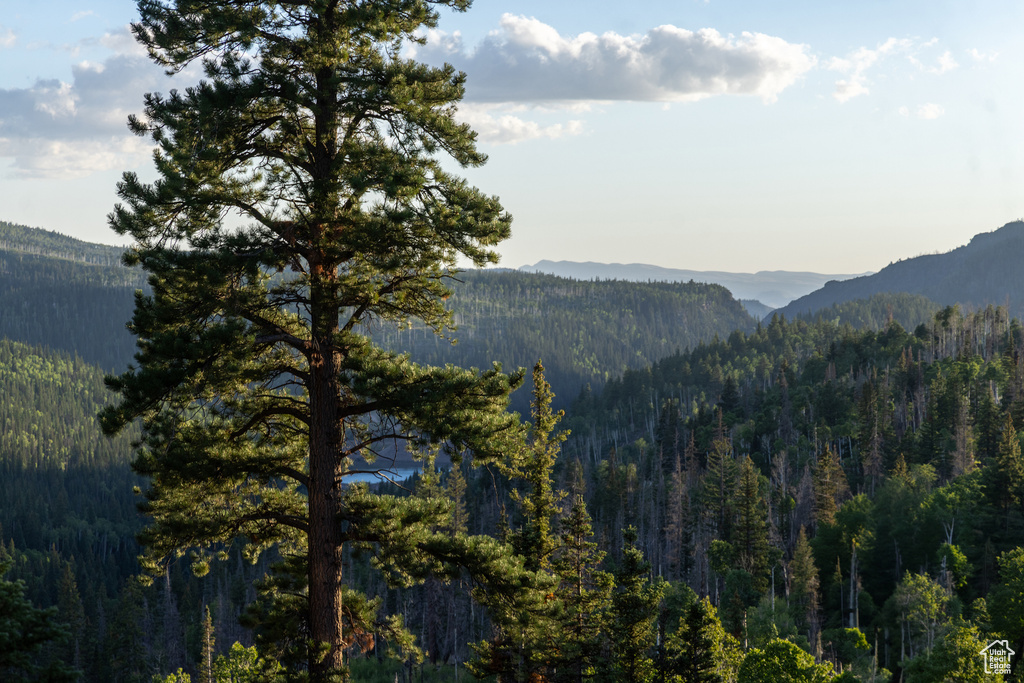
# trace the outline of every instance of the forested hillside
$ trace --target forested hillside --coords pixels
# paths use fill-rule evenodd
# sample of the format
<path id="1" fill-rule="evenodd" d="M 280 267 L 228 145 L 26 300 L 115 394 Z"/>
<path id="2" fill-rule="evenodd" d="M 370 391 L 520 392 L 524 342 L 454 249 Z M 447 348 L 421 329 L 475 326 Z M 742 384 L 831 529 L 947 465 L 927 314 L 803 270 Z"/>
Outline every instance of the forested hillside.
<path id="1" fill-rule="evenodd" d="M 821 308 L 812 313 L 801 313 L 796 318 L 807 321 L 824 320 L 840 325 L 848 325 L 858 329 L 881 329 L 894 321 L 910 331 L 922 324 L 929 323 L 942 306 L 924 296 L 904 293 L 878 293 L 868 298 L 848 301 Z M 770 314 L 764 322 L 770 322 Z"/>
<path id="2" fill-rule="evenodd" d="M 579 281 L 554 276 L 506 271 L 471 271 L 460 274 L 447 303 L 457 325 L 455 346 L 423 328 L 398 329 L 386 327 L 371 331 L 386 347 L 410 351 L 414 360 L 430 364 L 454 363 L 465 366 L 486 367 L 496 360 L 507 368 L 528 367 L 543 358 L 549 380 L 562 403 L 589 384 L 595 390 L 627 369 L 644 367 L 664 356 L 739 330 L 751 331 L 756 323 L 722 286 L 697 283 L 646 283 L 619 281 Z M 516 410 L 526 413 L 529 399 L 523 391 L 513 399 Z"/>
<path id="3" fill-rule="evenodd" d="M 512 490 L 567 492 L 548 507 L 553 529 L 594 543 L 582 570 L 592 601 L 591 666 L 615 661 L 615 653 L 630 648 L 653 671 L 674 675 L 686 638 L 701 636 L 722 679 L 735 681 L 743 661 L 781 650 L 780 638 L 804 648 L 809 658 L 863 680 L 942 681 L 956 671 L 978 674 L 976 651 L 996 636 L 1022 639 L 1009 610 L 1024 567 L 1018 548 L 1024 541 L 1024 467 L 1014 426 L 1024 421 L 1024 329 L 996 308 L 968 316 L 949 308 L 911 334 L 894 322 L 880 330 L 859 330 L 827 320 L 772 323 L 683 351 L 609 381 L 603 391 L 583 392 L 564 424 L 574 430 L 550 468 L 465 469 L 410 484 L 445 491 L 455 505 L 451 528 L 503 538 L 527 555 L 538 517 Z M 262 567 L 248 568 L 234 552 L 205 579 L 189 578 L 187 561 L 173 565 L 169 580 L 144 589 L 128 581 L 137 547 L 131 537 L 142 522 L 134 513 L 126 445 L 100 439 L 90 415 L 106 400 L 98 372 L 75 358 L 7 342 L 0 349 L 4 436 L 2 529 L 15 566 L 6 578 L 22 578 L 37 605 L 56 605 L 75 637 L 52 652 L 83 668 L 90 680 L 142 680 L 202 661 L 204 606 L 211 606 L 215 654 L 227 659 L 231 642 L 253 643 L 236 619 L 255 598 L 250 581 Z M 492 642 L 500 595 L 476 590 L 473 605 L 466 580 L 436 580 L 401 590 L 389 589 L 352 554 L 349 580 L 382 599 L 382 613 L 401 613 L 426 655 L 426 664 L 401 668 L 355 659 L 356 681 L 390 671 L 405 678 L 424 667 L 446 681 L 475 656 L 468 643 Z M 620 604 L 633 590 L 646 597 L 637 622 L 639 642 L 617 640 Z M 558 622 L 523 605 L 530 625 L 553 632 Z M 555 536 L 552 558 L 566 557 L 568 536 Z M 384 639 L 374 654 L 405 651 Z M 133 633 L 132 648 L 121 655 L 125 633 Z M 537 643 L 528 657 L 546 657 Z"/>
<path id="4" fill-rule="evenodd" d="M 106 266 L 116 266 L 120 264 L 123 248 L 87 242 L 52 231 L 0 221 L 0 250 L 12 251 L 44 256 L 84 263 Z"/>
<path id="5" fill-rule="evenodd" d="M 957 304 L 976 311 L 990 305 L 1007 307 L 1014 316 L 1024 315 L 1024 274 L 1018 266 L 1024 255 L 1024 222 L 1016 221 L 1007 224 L 995 231 L 976 235 L 969 244 L 942 254 L 927 254 L 893 263 L 872 275 L 828 283 L 820 289 L 797 299 L 780 309 L 779 313 L 789 318 L 855 299 L 866 299 L 878 293 L 907 293 L 923 295 L 943 306 Z"/>
<path id="6" fill-rule="evenodd" d="M 611 279 L 644 282 L 694 282 L 720 284 L 730 290 L 736 298 L 754 300 L 773 308 L 781 307 L 796 298 L 817 290 L 830 280 L 843 280 L 856 276 L 851 274 L 826 274 L 810 272 L 784 271 L 761 271 L 754 273 L 746 273 L 669 268 L 645 264 L 604 263 L 543 260 L 531 266 L 521 266 L 520 271 L 545 273 L 582 280 Z"/>
<path id="7" fill-rule="evenodd" d="M 134 349 L 134 340 L 125 327 L 134 303 L 134 290 L 145 286 L 141 272 L 119 265 L 121 249 L 82 242 L 56 233 L 0 222 L 0 337 L 75 354 L 108 371 L 123 369 L 130 360 Z"/>
<path id="8" fill-rule="evenodd" d="M 459 466 L 380 491 L 401 497 L 446 495 L 453 506 L 448 534 L 495 538 L 520 558 L 519 588 L 483 584 L 449 568 L 421 585 L 391 588 L 368 566 L 369 555 L 348 550 L 348 582 L 380 600 L 378 618 L 400 614 L 418 646 L 381 631 L 363 659 L 354 651 L 355 680 L 454 679 L 457 670 L 511 679 L 525 672 L 591 670 L 584 680 L 616 680 L 636 666 L 637 680 L 686 680 L 684 662 L 696 662 L 722 679 L 747 681 L 754 662 L 791 660 L 823 681 L 842 669 L 847 680 L 979 680 L 977 650 L 999 636 L 1024 646 L 1011 607 L 1024 593 L 1024 466 L 1016 427 L 1024 423 L 1024 327 L 999 307 L 967 314 L 914 295 L 876 295 L 788 323 L 782 316 L 749 328 L 738 304 L 720 286 L 586 282 L 507 272 L 465 273 L 447 303 L 460 327 L 456 346 L 416 328 L 373 331 L 388 343 L 428 362 L 527 364 L 532 353 L 551 359 L 545 374 L 579 390 L 561 398 L 572 407 L 562 425 L 572 431 L 560 448 L 551 421 L 533 427 L 532 451 L 485 470 Z M 72 353 L 10 340 L 0 341 L 0 521 L 7 580 L 21 580 L 33 604 L 53 608 L 70 635 L 39 655 L 72 663 L 91 681 L 148 680 L 180 669 L 202 675 L 202 661 L 219 661 L 223 671 L 255 661 L 254 636 L 238 620 L 259 621 L 257 578 L 268 564 L 248 565 L 235 545 L 199 579 L 184 557 L 151 587 L 138 585 L 135 536 L 144 523 L 133 488 L 147 483 L 129 470 L 131 434 L 112 441 L 100 435 L 94 414 L 110 400 L 99 368 Z M 131 270 L 63 256 L 4 251 L 9 291 L 30 297 L 35 282 L 57 303 L 54 316 L 4 313 L 6 335 L 35 329 L 42 340 L 103 355 L 94 333 L 118 308 L 100 295 L 137 286 Z M 537 608 L 538 589 L 546 600 L 593 626 L 575 631 L 555 612 Z M 515 645 L 502 639 L 515 621 L 526 639 Z M 720 335 L 722 315 L 737 330 Z"/>
<path id="9" fill-rule="evenodd" d="M 457 325 L 457 346 L 421 327 L 403 329 L 382 325 L 368 331 L 386 346 L 410 353 L 415 361 L 433 364 L 454 363 L 485 368 L 496 360 L 509 369 L 528 367 L 542 357 L 561 402 L 589 384 L 596 388 L 627 369 L 641 367 L 664 356 L 739 329 L 750 331 L 755 322 L 722 286 L 691 283 L 592 282 L 511 271 L 468 271 L 451 282 L 452 294 L 447 303 Z M 147 287 L 141 272 L 119 265 L 117 248 L 85 243 L 46 231 L 0 222 L 0 337 L 67 351 L 109 370 L 125 368 L 134 354 L 134 340 L 125 328 L 133 307 L 135 290 Z M 514 397 L 515 409 L 525 412 L 529 404 L 524 394 Z"/>
<path id="10" fill-rule="evenodd" d="M 581 396 L 571 411 L 574 433 L 562 451 L 590 471 L 594 524 L 611 538 L 626 524 L 638 526 L 642 547 L 662 575 L 711 596 L 728 632 L 755 645 L 781 634 L 820 656 L 851 667 L 860 680 L 873 680 L 872 666 L 903 672 L 904 681 L 982 680 L 969 673 L 977 652 L 998 633 L 1016 642 L 1024 636 L 1005 600 L 1016 591 L 1024 568 L 1020 547 L 1024 539 L 1024 468 L 1016 426 L 1024 422 L 1024 338 L 1020 323 L 993 307 L 968 316 L 950 307 L 911 334 L 894 323 L 879 331 L 858 331 L 826 321 L 787 323 L 778 317 L 752 335 L 741 334 L 666 359 L 609 383 L 603 393 Z M 915 610 L 929 610 L 927 621 L 916 621 Z"/>

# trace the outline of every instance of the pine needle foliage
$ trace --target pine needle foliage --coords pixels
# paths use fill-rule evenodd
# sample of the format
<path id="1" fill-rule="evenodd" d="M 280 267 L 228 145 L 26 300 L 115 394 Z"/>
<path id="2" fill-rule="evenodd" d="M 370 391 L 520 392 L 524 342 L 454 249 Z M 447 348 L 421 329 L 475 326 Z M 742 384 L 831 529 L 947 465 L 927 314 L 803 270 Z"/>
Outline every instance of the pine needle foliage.
<path id="1" fill-rule="evenodd" d="M 506 412 L 508 395 L 522 375 L 420 366 L 398 353 L 381 349 L 367 335 L 373 326 L 418 322 L 445 335 L 452 319 L 441 301 L 459 259 L 481 266 L 497 260 L 491 247 L 509 236 L 510 219 L 498 202 L 442 168 L 442 155 L 465 167 L 483 164 L 472 130 L 453 119 L 465 79 L 450 66 L 434 68 L 404 58 L 400 47 L 437 23 L 439 5 L 464 11 L 467 0 L 298 0 L 294 2 L 140 0 L 133 35 L 170 74 L 200 63 L 206 78 L 194 86 L 146 96 L 143 115 L 130 118 L 131 130 L 154 141 L 157 180 L 150 184 L 127 172 L 117 188 L 121 202 L 109 217 L 113 229 L 134 241 L 124 261 L 148 271 L 151 294 L 138 294 L 130 330 L 138 337 L 135 365 L 107 382 L 121 400 L 101 415 L 110 434 L 141 420 L 135 470 L 151 478 L 143 509 L 154 521 L 143 535 L 145 568 L 158 575 L 169 560 L 189 554 L 199 575 L 232 540 L 241 538 L 251 561 L 272 547 L 286 560 L 265 585 L 268 604 L 253 616 L 263 634 L 287 633 L 278 655 L 311 681 L 344 680 L 346 649 L 365 645 L 379 628 L 370 602 L 349 596 L 342 573 L 343 549 L 350 544 L 374 553 L 376 566 L 395 584 L 410 584 L 442 565 L 433 549 L 455 562 L 456 548 L 431 546 L 431 536 L 451 510 L 446 500 L 388 497 L 343 484 L 343 476 L 377 457 L 394 458 L 403 447 L 428 459 L 441 448 L 491 461 L 521 440 L 518 422 Z"/>

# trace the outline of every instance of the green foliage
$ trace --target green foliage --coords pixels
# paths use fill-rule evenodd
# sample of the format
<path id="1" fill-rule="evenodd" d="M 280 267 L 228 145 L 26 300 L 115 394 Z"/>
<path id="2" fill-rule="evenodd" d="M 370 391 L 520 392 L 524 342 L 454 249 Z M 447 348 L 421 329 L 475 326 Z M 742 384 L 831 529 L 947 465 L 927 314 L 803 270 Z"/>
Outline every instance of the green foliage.
<path id="1" fill-rule="evenodd" d="M 588 680 L 594 676 L 600 666 L 604 636 L 607 629 L 614 579 L 610 573 L 598 570 L 604 555 L 592 539 L 591 520 L 581 495 L 577 495 L 568 513 L 559 523 L 559 546 L 552 568 L 559 581 L 558 597 L 561 603 L 558 615 L 554 681 L 573 681 Z"/>
<path id="2" fill-rule="evenodd" d="M 558 578 L 551 574 L 553 555 L 561 544 L 551 529 L 556 517 L 561 511 L 559 502 L 563 494 L 553 490 L 552 471 L 566 434 L 553 432 L 562 416 L 551 409 L 553 395 L 544 375 L 543 365 L 538 360 L 533 371 L 532 422 L 528 445 L 524 449 L 510 453 L 502 467 L 513 482 L 522 482 L 527 489 L 523 492 L 513 489 L 510 496 L 516 504 L 520 526 L 507 534 L 515 555 L 522 559 L 529 581 L 517 587 L 516 594 L 485 593 L 484 604 L 491 608 L 496 634 L 493 639 L 477 646 L 479 658 L 472 666 L 476 674 L 497 674 L 501 680 L 524 681 L 555 667 L 560 656 L 558 643 L 564 638 L 570 639 L 575 658 L 583 656 L 582 649 L 586 648 L 582 633 L 570 635 L 561 630 L 558 615 L 562 590 L 557 589 Z M 585 612 L 593 611 L 583 598 L 589 571 L 588 560 L 593 551 L 587 544 L 589 537 L 589 520 L 584 509 L 575 512 L 576 528 L 563 540 L 571 545 L 563 549 L 563 561 L 566 553 L 575 555 L 576 565 L 572 567 L 559 567 L 568 572 L 575 571 L 576 589 L 566 626 L 570 627 Z M 512 603 L 512 609 L 499 609 L 500 603 Z"/>
<path id="3" fill-rule="evenodd" d="M 83 242 L 45 231 L 0 222 L 0 307 L 5 312 L 0 318 L 0 337 L 35 345 L 44 345 L 82 358 L 107 370 L 124 368 L 132 355 L 132 338 L 123 325 L 131 309 L 135 290 L 146 284 L 140 271 L 119 265 L 122 249 Z"/>
<path id="4" fill-rule="evenodd" d="M 998 559 L 999 573 L 999 584 L 994 587 L 986 601 L 992 622 L 993 632 L 1016 643 L 1024 641 L 1024 547 L 1019 547 L 1001 554 Z"/>
<path id="5" fill-rule="evenodd" d="M 897 587 L 892 598 L 900 614 L 906 630 L 906 645 L 911 657 L 932 651 L 946 619 L 946 609 L 950 596 L 942 587 L 930 577 L 924 574 L 912 574 L 908 572 Z"/>
<path id="6" fill-rule="evenodd" d="M 804 527 L 801 526 L 789 569 L 791 576 L 790 604 L 795 622 L 811 640 L 818 621 L 819 597 L 819 589 L 820 583 L 811 545 L 807 538 Z"/>
<path id="7" fill-rule="evenodd" d="M 441 299 L 460 259 L 481 266 L 498 259 L 491 248 L 509 235 L 510 218 L 496 201 L 444 170 L 440 153 L 467 167 L 484 163 L 469 128 L 453 120 L 465 78 L 450 67 L 432 68 L 400 57 L 396 47 L 437 23 L 437 6 L 466 9 L 463 1 L 249 4 L 140 1 L 134 33 L 154 60 L 173 72 L 201 60 L 206 80 L 194 87 L 146 97 L 144 116 L 130 118 L 133 131 L 154 141 L 158 180 L 150 185 L 125 172 L 110 225 L 134 241 L 124 260 L 147 271 L 152 292 L 138 295 L 131 329 L 138 339 L 137 366 L 107 382 L 121 400 L 101 416 L 111 434 L 139 418 L 143 431 L 134 468 L 151 479 L 144 510 L 154 521 L 144 534 L 144 569 L 159 575 L 172 559 L 190 553 L 193 570 L 201 576 L 227 545 L 239 538 L 250 562 L 272 549 L 286 559 L 278 575 L 290 591 L 268 589 L 259 628 L 278 633 L 282 621 L 303 626 L 292 637 L 312 681 L 344 680 L 346 650 L 366 642 L 377 629 L 372 601 L 360 601 L 343 581 L 344 553 L 349 546 L 373 553 L 375 564 L 393 585 L 409 586 L 442 563 L 423 549 L 451 511 L 446 500 L 381 496 L 357 485 L 343 489 L 342 477 L 361 459 L 378 458 L 385 443 L 400 443 L 427 460 L 443 448 L 492 462 L 520 438 L 516 420 L 506 412 L 507 398 L 521 376 L 419 365 L 377 346 L 366 333 L 371 325 L 417 322 L 442 335 L 452 320 Z M 232 212 L 241 215 L 240 228 L 223 220 Z"/>
<path id="8" fill-rule="evenodd" d="M 649 575 L 651 566 L 644 558 L 644 554 L 636 545 L 637 533 L 635 528 L 629 527 L 623 533 L 625 544 L 621 563 L 615 572 L 616 589 L 613 594 L 609 616 L 607 636 L 610 642 L 610 658 L 603 664 L 599 679 L 603 681 L 616 681 L 627 680 L 642 683 L 654 680 L 656 670 L 652 651 L 656 643 L 657 635 L 656 624 L 660 603 L 665 591 L 665 584 L 660 577 L 652 582 Z"/>
<path id="9" fill-rule="evenodd" d="M 923 295 L 885 292 L 872 295 L 868 298 L 852 300 L 817 309 L 812 313 L 798 313 L 796 317 L 801 320 L 814 321 L 829 321 L 837 325 L 848 325 L 858 329 L 883 329 L 894 320 L 905 329 L 913 329 L 919 325 L 930 321 L 941 306 Z"/>
<path id="10" fill-rule="evenodd" d="M 521 458 L 513 455 L 507 465 L 509 476 L 514 480 L 521 480 L 527 487 L 523 493 L 513 489 L 511 498 L 518 504 L 523 527 L 511 537 L 512 543 L 517 553 L 525 558 L 527 569 L 531 571 L 550 570 L 550 556 L 558 545 L 551 528 L 553 520 L 561 511 L 559 503 L 564 494 L 552 489 L 552 472 L 563 442 L 569 433 L 553 431 L 565 413 L 553 411 L 551 407 L 553 396 L 550 385 L 545 379 L 543 366 L 538 360 L 533 370 L 533 397 L 531 403 L 532 426 L 528 447 Z"/>
<path id="11" fill-rule="evenodd" d="M 751 331 L 756 323 L 723 286 L 705 283 L 633 282 L 611 280 L 589 281 L 513 271 L 469 271 L 461 274 L 447 302 L 459 329 L 453 335 L 458 345 L 439 342 L 429 329 L 415 324 L 409 329 L 394 327 L 375 330 L 373 335 L 387 348 L 408 350 L 414 359 L 429 364 L 452 363 L 482 367 L 497 359 L 506 367 L 529 367 L 539 358 L 545 359 L 546 376 L 563 400 L 578 395 L 581 390 L 598 390 L 610 380 L 617 379 L 627 369 L 640 370 L 674 352 L 710 342 L 716 335 L 724 338 L 735 330 Z M 528 396 L 513 397 L 513 408 L 525 413 L 528 408 Z"/>
<path id="12" fill-rule="evenodd" d="M 719 683 L 727 679 L 723 676 L 722 667 L 728 667 L 733 657 L 730 640 L 723 628 L 713 605 L 706 597 L 691 602 L 686 608 L 677 630 L 669 634 L 666 645 L 668 665 L 666 670 L 681 683 Z"/>
<path id="13" fill-rule="evenodd" d="M 904 669 L 906 683 L 942 683 L 946 681 L 954 681 L 965 683 L 983 683 L 987 681 L 1000 681 L 1004 678 L 999 674 L 986 674 L 984 670 L 984 660 L 981 653 L 988 643 L 980 635 L 977 627 L 961 620 L 951 625 L 941 640 L 932 651 L 913 658 Z"/>
<path id="14" fill-rule="evenodd" d="M 11 560 L 3 556 L 0 548 L 0 676 L 5 681 L 16 683 L 35 681 L 73 681 L 78 679 L 80 672 L 57 660 L 42 663 L 42 651 L 48 644 L 66 639 L 69 635 L 66 629 L 57 622 L 57 608 L 40 609 L 33 606 L 24 596 L 24 584 L 3 579 L 11 565 Z"/>
<path id="15" fill-rule="evenodd" d="M 770 642 L 763 648 L 755 648 L 748 651 L 739 668 L 738 683 L 822 683 L 829 680 L 833 677 L 831 664 L 815 664 L 814 658 L 789 641 L 777 639 Z"/>

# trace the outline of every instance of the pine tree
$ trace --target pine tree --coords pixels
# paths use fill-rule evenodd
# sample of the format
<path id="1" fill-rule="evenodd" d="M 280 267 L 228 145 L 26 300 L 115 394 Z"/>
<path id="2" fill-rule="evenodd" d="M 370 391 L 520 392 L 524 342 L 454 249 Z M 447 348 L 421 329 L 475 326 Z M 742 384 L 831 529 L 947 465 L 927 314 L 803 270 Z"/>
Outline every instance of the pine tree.
<path id="1" fill-rule="evenodd" d="M 701 492 L 705 512 L 717 533 L 719 538 L 726 538 L 730 535 L 733 512 L 732 506 L 737 474 L 736 463 L 732 456 L 732 448 L 730 442 L 721 431 L 721 422 L 718 435 L 714 440 L 707 458 L 707 470 L 703 478 Z"/>
<path id="2" fill-rule="evenodd" d="M 738 568 L 748 572 L 754 579 L 756 587 L 762 592 L 768 589 L 767 574 L 772 564 L 772 552 L 768 540 L 769 530 L 767 518 L 767 506 L 761 490 L 762 476 L 756 468 L 749 456 L 745 456 L 741 462 L 734 500 L 736 519 L 732 535 L 732 544 L 736 552 Z"/>
<path id="3" fill-rule="evenodd" d="M 450 527 L 453 534 L 466 533 L 468 529 L 468 516 L 465 497 L 467 488 L 467 484 L 460 463 L 453 463 L 448 475 L 446 486 L 446 494 L 453 504 Z"/>
<path id="4" fill-rule="evenodd" d="M 561 511 L 559 503 L 564 494 L 553 489 L 552 472 L 563 442 L 569 436 L 567 431 L 553 433 L 556 426 L 564 415 L 563 411 L 554 412 L 550 406 L 554 396 L 545 378 L 543 364 L 538 361 L 533 370 L 533 397 L 531 402 L 532 428 L 529 445 L 522 462 L 513 462 L 510 470 L 513 477 L 521 478 L 527 486 L 526 492 L 513 491 L 512 497 L 519 505 L 523 521 L 522 529 L 512 538 L 517 553 L 524 557 L 526 568 L 531 571 L 548 570 L 550 566 L 550 557 L 558 542 L 552 531 L 552 521 Z"/>
<path id="5" fill-rule="evenodd" d="M 215 647 L 214 627 L 209 606 L 207 604 L 204 608 L 204 614 L 202 625 L 201 658 L 199 665 L 200 677 L 200 683 L 214 683 L 213 672 L 213 666 Z"/>
<path id="6" fill-rule="evenodd" d="M 551 572 L 552 557 L 558 546 L 558 540 L 552 530 L 562 493 L 554 490 L 552 481 L 554 465 L 567 432 L 553 433 L 564 413 L 552 411 L 551 402 L 554 396 L 545 378 L 543 365 L 538 360 L 533 370 L 533 391 L 531 405 L 532 427 L 528 446 L 520 452 L 510 452 L 503 469 L 511 477 L 525 483 L 525 491 L 514 490 L 511 497 L 518 505 L 521 527 L 508 533 L 509 540 L 529 579 L 511 595 L 494 592 L 487 595 L 484 601 L 491 610 L 496 633 L 493 639 L 476 647 L 480 658 L 473 668 L 481 674 L 497 674 L 500 681 L 525 681 L 552 669 L 557 658 L 555 642 L 561 637 L 556 618 L 559 607 L 556 594 L 557 579 Z"/>
<path id="7" fill-rule="evenodd" d="M 790 597 L 794 620 L 799 628 L 806 630 L 808 641 L 813 644 L 817 641 L 819 599 L 819 583 L 818 571 L 814 561 L 812 549 L 803 526 L 801 526 L 798 535 L 793 557 L 790 563 L 791 586 Z"/>
<path id="8" fill-rule="evenodd" d="M 645 683 L 655 680 L 655 663 L 650 653 L 657 640 L 656 624 L 660 603 L 665 590 L 665 583 L 660 577 L 652 582 L 649 576 L 651 565 L 644 558 L 642 550 L 636 546 L 637 532 L 634 527 L 628 527 L 623 533 L 625 543 L 621 564 L 615 573 L 616 589 L 612 596 L 608 634 L 611 657 L 603 663 L 602 681 L 631 681 L 637 683 Z"/>
<path id="9" fill-rule="evenodd" d="M 403 58 L 400 46 L 437 22 L 437 5 L 464 11 L 469 0 L 403 0 L 281 3 L 178 0 L 141 0 L 133 32 L 155 61 L 172 73 L 201 62 L 206 80 L 194 87 L 146 96 L 144 116 L 130 119 L 133 131 L 156 142 L 157 181 L 149 185 L 127 172 L 117 189 L 122 202 L 110 216 L 112 228 L 134 241 L 124 260 L 148 271 L 152 294 L 138 296 L 131 330 L 137 337 L 136 366 L 107 382 L 121 400 L 102 414 L 105 429 L 112 434 L 140 417 L 143 431 L 134 468 L 151 479 L 144 508 L 154 522 L 144 535 L 147 569 L 158 576 L 167 560 L 190 551 L 200 575 L 225 543 L 241 537 L 251 560 L 275 545 L 287 560 L 267 585 L 267 601 L 262 632 L 291 633 L 283 624 L 299 625 L 308 638 L 291 638 L 290 662 L 304 661 L 314 682 L 344 676 L 345 649 L 375 625 L 352 621 L 359 613 L 344 602 L 343 547 L 353 542 L 372 548 L 391 582 L 412 583 L 438 564 L 424 553 L 431 532 L 448 513 L 448 503 L 372 495 L 362 486 L 343 487 L 342 477 L 361 461 L 387 454 L 388 444 L 406 444 L 417 455 L 431 456 L 441 446 L 485 460 L 497 458 L 518 438 L 517 423 L 506 413 L 507 395 L 520 381 L 495 369 L 479 372 L 421 366 L 375 345 L 366 334 L 372 325 L 418 321 L 440 334 L 449 328 L 445 281 L 461 259 L 480 266 L 497 260 L 491 247 L 508 236 L 510 219 L 497 202 L 444 170 L 439 153 L 466 167 L 484 163 L 469 128 L 452 119 L 465 79 L 450 67 L 432 68 Z M 489 550 L 469 562 L 494 567 Z"/>
<path id="10" fill-rule="evenodd" d="M 1012 415 L 1008 412 L 996 455 L 986 466 L 986 492 L 995 507 L 1002 511 L 1004 518 L 1004 527 L 1008 530 L 1011 513 L 1020 504 L 1024 490 L 1024 458 L 1022 458 L 1020 443 L 1013 422 Z"/>
<path id="11" fill-rule="evenodd" d="M 838 456 L 829 445 L 819 457 L 814 470 L 814 520 L 816 525 L 834 522 L 840 499 L 849 494 L 849 487 Z"/>
<path id="12" fill-rule="evenodd" d="M 680 683 L 719 683 L 723 680 L 718 670 L 722 656 L 723 644 L 726 634 L 708 597 L 691 602 L 687 608 L 678 630 L 668 637 L 668 649 L 670 653 L 670 672 L 677 676 L 676 680 Z"/>
<path id="13" fill-rule="evenodd" d="M 83 664 L 86 634 L 86 619 L 83 605 L 72 565 L 66 563 L 63 568 L 58 590 L 58 612 L 61 620 L 68 628 L 70 636 L 61 653 L 61 659 L 77 668 L 81 668 Z"/>
<path id="14" fill-rule="evenodd" d="M 601 637 L 608 625 L 606 620 L 614 579 L 611 574 L 597 569 L 604 557 L 592 540 L 591 520 L 581 494 L 575 498 L 568 514 L 559 523 L 559 546 L 552 568 L 559 580 L 558 597 L 560 603 L 558 617 L 557 655 L 553 680 L 568 683 L 581 683 L 592 678 L 596 671 L 600 657 Z"/>
<path id="15" fill-rule="evenodd" d="M 25 596 L 25 584 L 20 581 L 10 581 L 0 578 L 0 679 L 6 682 L 15 683 L 34 681 L 73 681 L 79 678 L 79 672 L 56 660 L 44 665 L 40 654 L 45 646 L 65 641 L 69 634 L 67 628 L 58 622 L 58 612 L 56 608 L 40 609 L 33 606 Z M 12 562 L 5 554 L 4 548 L 0 547 L 0 577 L 8 571 Z"/>

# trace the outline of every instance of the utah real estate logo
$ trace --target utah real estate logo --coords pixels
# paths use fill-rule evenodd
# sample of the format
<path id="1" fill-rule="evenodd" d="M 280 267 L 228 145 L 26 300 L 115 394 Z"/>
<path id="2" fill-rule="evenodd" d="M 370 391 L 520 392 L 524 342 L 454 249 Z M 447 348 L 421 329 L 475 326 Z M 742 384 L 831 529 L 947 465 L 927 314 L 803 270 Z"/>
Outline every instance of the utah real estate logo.
<path id="1" fill-rule="evenodd" d="M 986 674 L 1000 674 L 1009 675 L 1011 672 L 1011 659 L 1015 652 L 1010 648 L 1007 639 L 993 641 L 979 653 L 985 658 L 984 670 Z"/>

